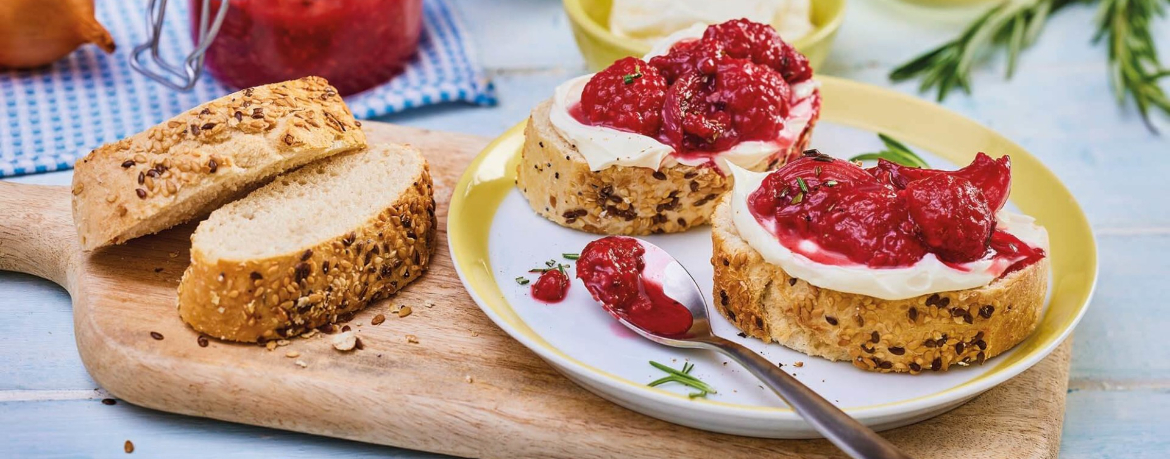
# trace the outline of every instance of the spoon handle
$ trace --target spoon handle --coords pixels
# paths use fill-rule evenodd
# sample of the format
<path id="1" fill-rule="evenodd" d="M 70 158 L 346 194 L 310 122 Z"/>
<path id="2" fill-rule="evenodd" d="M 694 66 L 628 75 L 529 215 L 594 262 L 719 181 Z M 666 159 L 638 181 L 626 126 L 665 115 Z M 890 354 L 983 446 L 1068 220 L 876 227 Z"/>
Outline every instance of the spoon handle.
<path id="1" fill-rule="evenodd" d="M 862 459 L 909 459 L 909 456 L 902 452 L 875 432 L 854 419 L 819 395 L 808 387 L 761 356 L 739 344 L 716 336 L 714 339 L 705 341 L 746 368 L 760 379 L 833 444 L 853 458 Z"/>

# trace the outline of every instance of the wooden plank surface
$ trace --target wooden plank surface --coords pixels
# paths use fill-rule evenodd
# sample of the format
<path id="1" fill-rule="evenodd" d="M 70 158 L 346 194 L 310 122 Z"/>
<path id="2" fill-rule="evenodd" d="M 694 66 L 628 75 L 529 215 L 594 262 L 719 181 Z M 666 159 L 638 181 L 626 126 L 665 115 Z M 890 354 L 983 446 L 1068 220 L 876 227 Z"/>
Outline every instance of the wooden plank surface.
<path id="1" fill-rule="evenodd" d="M 1026 53 L 1013 80 L 1004 81 L 1002 61 L 973 72 L 974 96 L 954 94 L 942 104 L 999 130 L 1045 161 L 1074 193 L 1092 221 L 1100 246 L 1101 274 L 1095 300 L 1077 331 L 1061 457 L 1163 458 L 1170 445 L 1165 434 L 1170 429 L 1170 351 L 1166 334 L 1170 319 L 1164 312 L 1170 263 L 1170 202 L 1144 196 L 1164 194 L 1170 141 L 1147 132 L 1130 108 L 1117 108 L 1108 90 L 1103 46 L 1091 44 L 1093 6 L 1073 5 L 1051 20 L 1037 44 Z M 0 429 L 11 434 L 0 437 L 0 450 L 17 456 L 123 457 L 121 441 L 133 439 L 141 452 L 156 457 L 422 457 L 435 455 L 156 412 L 127 405 L 105 406 L 92 396 L 96 384 L 85 371 L 75 348 L 69 295 L 55 284 L 23 274 L 0 272 L 0 305 L 6 316 L 0 327 Z M 413 110 L 383 118 L 400 124 L 493 136 L 520 119 L 557 84 L 584 71 L 559 2 L 544 0 L 451 0 L 466 21 L 499 95 L 500 105 L 486 108 L 455 105 Z M 895 0 L 853 0 L 827 65 L 817 71 L 917 94 L 915 82 L 891 84 L 884 75 L 894 65 L 953 36 L 972 13 L 906 7 Z M 70 172 L 18 177 L 19 182 L 68 185 Z M 1170 51 L 1170 27 L 1164 18 L 1153 30 L 1163 56 Z M 512 30 L 539 40 L 513 40 Z"/>
<path id="2" fill-rule="evenodd" d="M 719 451 L 728 458 L 753 458 L 763 451 L 780 458 L 801 455 L 837 457 L 839 452 L 825 441 L 780 441 L 732 437 L 693 430 L 637 415 L 576 387 L 494 326 L 465 293 L 446 252 L 445 231 L 440 231 L 440 247 L 428 273 L 399 294 L 358 314 L 347 324 L 357 330 L 366 348 L 349 354 L 335 351 L 328 336 L 294 339 L 281 348 L 214 342 L 204 348 L 197 344 L 198 334 L 182 323 L 174 312 L 175 288 L 188 258 L 190 225 L 88 254 L 78 252 L 69 212 L 68 189 L 0 184 L 0 268 L 35 272 L 65 285 L 72 295 L 75 332 L 83 363 L 99 385 L 124 401 L 159 410 L 470 457 L 606 457 L 634 452 L 649 457 L 678 457 L 690 451 Z M 1067 345 L 1040 366 L 943 417 L 889 433 L 890 438 L 918 457 L 987 455 L 994 458 L 1009 450 L 1027 457 L 1048 457 L 1056 452 L 1062 418 L 1069 354 Z M 416 145 L 428 156 L 434 178 L 440 228 L 444 228 L 451 187 L 487 139 L 369 122 L 364 127 L 371 142 L 392 141 Z M 388 312 L 392 305 L 410 305 L 415 312 L 402 319 Z M 371 321 L 376 313 L 390 316 L 376 327 Z"/>

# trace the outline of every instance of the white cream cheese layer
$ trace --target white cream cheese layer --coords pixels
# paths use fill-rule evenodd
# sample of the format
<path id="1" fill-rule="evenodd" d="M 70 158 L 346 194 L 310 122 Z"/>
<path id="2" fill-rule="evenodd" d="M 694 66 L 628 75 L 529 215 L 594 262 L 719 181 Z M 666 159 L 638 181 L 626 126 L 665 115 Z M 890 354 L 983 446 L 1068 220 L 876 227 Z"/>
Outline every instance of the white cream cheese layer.
<path id="1" fill-rule="evenodd" d="M 749 171 L 732 166 L 734 182 L 731 200 L 732 217 L 738 234 L 769 263 L 779 266 L 791 276 L 804 280 L 815 286 L 843 292 L 865 295 L 887 300 L 898 300 L 933 293 L 974 288 L 987 285 L 997 278 L 1007 267 L 993 260 L 980 260 L 964 264 L 958 269 L 941 262 L 934 254 L 928 254 L 912 266 L 893 268 L 872 268 L 862 265 L 827 265 L 813 261 L 801 254 L 792 251 L 779 242 L 775 235 L 775 228 L 768 228 L 751 213 L 748 203 L 748 196 L 757 189 L 768 174 Z M 997 213 L 997 228 L 1015 236 L 1028 245 L 1048 250 L 1048 236 L 1045 229 L 1037 225 L 1031 217 L 1002 210 Z M 801 249 L 810 252 L 820 250 L 815 241 L 801 241 Z"/>
<path id="2" fill-rule="evenodd" d="M 792 41 L 807 35 L 813 28 L 811 20 L 811 0 L 614 0 L 609 21 L 610 30 L 616 35 L 648 43 L 652 43 L 670 34 L 696 23 L 715 24 L 734 19 L 745 18 L 758 23 L 772 24 L 785 40 Z"/>
<path id="3" fill-rule="evenodd" d="M 594 172 L 613 166 L 645 167 L 657 170 L 664 165 L 679 163 L 695 166 L 707 162 L 704 157 L 682 158 L 672 156 L 673 148 L 651 137 L 602 126 L 586 125 L 570 115 L 569 108 L 580 103 L 582 93 L 592 74 L 570 79 L 556 88 L 549 117 L 555 130 L 577 148 Z M 814 78 L 792 86 L 792 103 L 782 129 L 775 140 L 742 142 L 725 151 L 714 153 L 715 162 L 726 174 L 729 170 L 728 163 L 749 169 L 787 149 L 797 141 L 815 113 L 816 99 L 812 96 L 820 84 Z M 668 52 L 671 46 L 678 41 L 700 37 L 707 26 L 698 24 L 693 27 L 679 32 L 660 43 L 645 59 Z"/>

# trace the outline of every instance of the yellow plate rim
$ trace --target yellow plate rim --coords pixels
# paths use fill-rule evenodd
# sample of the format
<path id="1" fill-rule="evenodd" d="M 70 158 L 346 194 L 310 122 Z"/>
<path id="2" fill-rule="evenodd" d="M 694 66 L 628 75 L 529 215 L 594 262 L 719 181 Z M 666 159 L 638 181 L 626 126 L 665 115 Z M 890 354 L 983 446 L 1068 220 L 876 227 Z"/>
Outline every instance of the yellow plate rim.
<path id="1" fill-rule="evenodd" d="M 1052 295 L 1038 329 L 1015 349 L 1008 361 L 989 360 L 997 364 L 991 370 L 952 387 L 928 395 L 881 404 L 842 408 L 862 421 L 938 407 L 971 398 L 1015 376 L 1039 362 L 1069 336 L 1087 309 L 1098 279 L 1097 244 L 1088 220 L 1070 192 L 1046 166 L 1017 144 L 974 121 L 925 100 L 875 86 L 832 77 L 818 76 L 824 101 L 821 120 L 867 130 L 886 133 L 959 164 L 975 154 L 946 154 L 946 144 L 960 142 L 996 146 L 1011 153 L 1013 165 L 1013 202 L 1049 229 L 1053 245 L 1068 252 L 1052 252 Z M 554 366 L 576 370 L 611 389 L 628 392 L 632 390 L 649 401 L 665 403 L 683 408 L 709 410 L 713 413 L 762 418 L 796 418 L 794 410 L 697 399 L 631 381 L 579 361 L 546 342 L 514 314 L 495 281 L 487 251 L 491 221 L 504 197 L 512 190 L 526 122 L 520 122 L 489 144 L 470 164 L 455 187 L 448 215 L 448 244 L 457 273 L 471 297 L 498 326 Z M 1070 307 L 1059 324 L 1047 324 L 1058 297 Z M 966 129 L 957 132 L 915 133 L 931 127 L 958 125 Z M 1077 275 L 1088 278 L 1062 279 L 1064 265 L 1080 265 Z M 1064 226 L 1054 228 L 1040 216 L 1059 213 Z M 1021 201 L 1014 192 L 1021 188 L 1033 191 Z M 477 200 L 470 208 L 469 199 Z"/>

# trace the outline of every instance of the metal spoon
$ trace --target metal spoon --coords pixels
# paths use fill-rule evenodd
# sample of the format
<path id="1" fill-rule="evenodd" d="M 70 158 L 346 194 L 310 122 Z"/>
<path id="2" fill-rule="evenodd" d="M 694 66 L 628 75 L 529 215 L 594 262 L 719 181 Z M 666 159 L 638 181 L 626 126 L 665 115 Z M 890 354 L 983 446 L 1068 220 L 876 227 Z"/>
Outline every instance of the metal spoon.
<path id="1" fill-rule="evenodd" d="M 705 299 L 696 281 L 678 261 L 654 244 L 638 239 L 646 251 L 644 258 L 668 260 L 661 279 L 664 293 L 688 309 L 693 318 L 692 327 L 681 335 L 661 336 L 619 317 L 620 322 L 640 335 L 657 343 L 673 347 L 706 349 L 716 351 L 726 355 L 740 364 L 761 380 L 827 439 L 853 458 L 910 458 L 869 428 L 849 416 L 805 385 L 758 354 L 739 344 L 715 335 L 711 328 Z"/>

